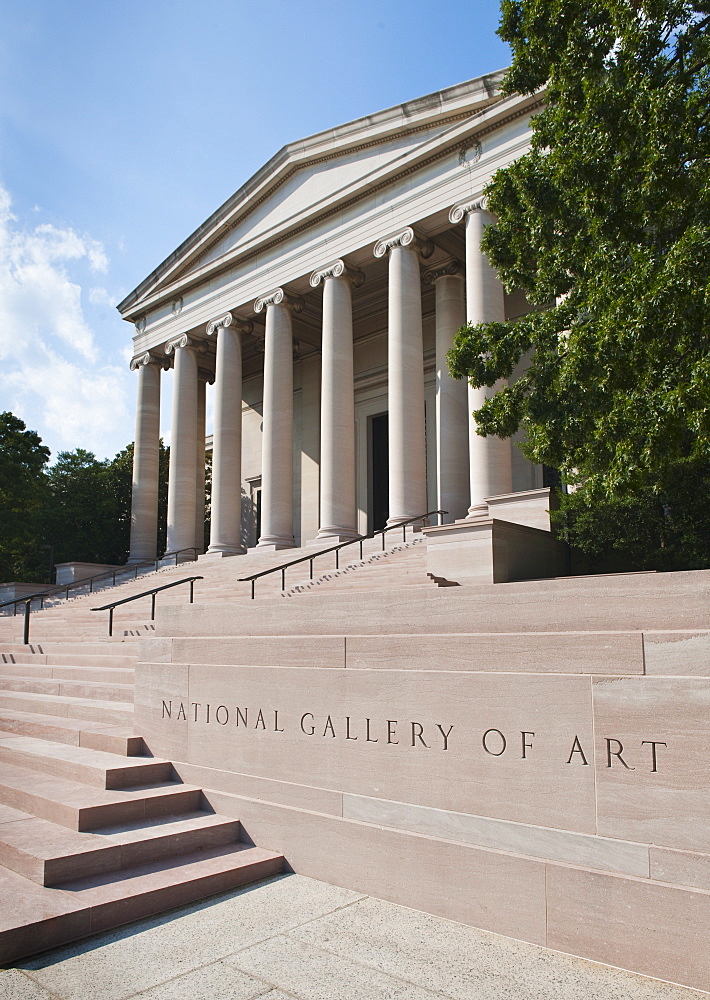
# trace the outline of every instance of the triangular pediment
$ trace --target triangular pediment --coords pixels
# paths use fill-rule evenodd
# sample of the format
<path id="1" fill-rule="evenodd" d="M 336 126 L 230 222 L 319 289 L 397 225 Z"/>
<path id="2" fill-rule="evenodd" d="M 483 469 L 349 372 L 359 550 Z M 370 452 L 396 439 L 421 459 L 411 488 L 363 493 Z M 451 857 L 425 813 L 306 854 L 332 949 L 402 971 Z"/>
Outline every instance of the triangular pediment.
<path id="1" fill-rule="evenodd" d="M 125 318 L 131 318 L 189 284 L 200 281 L 244 255 L 253 255 L 263 246 L 354 200 L 404 169 L 415 169 L 418 154 L 423 156 L 437 143 L 460 133 L 463 124 L 502 102 L 500 86 L 505 73 L 501 71 L 387 110 L 286 146 L 245 184 L 117 307 Z"/>

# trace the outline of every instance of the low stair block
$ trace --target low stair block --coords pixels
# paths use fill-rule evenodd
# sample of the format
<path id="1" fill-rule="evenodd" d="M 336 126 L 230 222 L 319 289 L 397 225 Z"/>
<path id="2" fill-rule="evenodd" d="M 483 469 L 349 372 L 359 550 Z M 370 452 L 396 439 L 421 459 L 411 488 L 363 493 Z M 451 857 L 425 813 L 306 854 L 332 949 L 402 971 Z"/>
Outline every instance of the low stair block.
<path id="1" fill-rule="evenodd" d="M 239 821 L 203 811 L 156 819 L 149 822 L 104 828 L 91 832 L 78 832 L 6 807 L 0 807 L 0 864 L 39 884 L 50 887 L 72 880 L 89 878 L 216 847 L 235 846 L 240 834 Z"/>
<path id="2" fill-rule="evenodd" d="M 6 708 L 57 716 L 87 719 L 112 724 L 133 723 L 133 704 L 128 702 L 113 702 L 59 695 L 40 694 L 26 691 L 14 691 L 5 689 L 0 691 L 0 712 Z"/>
<path id="3" fill-rule="evenodd" d="M 143 738 L 133 733 L 132 718 L 130 728 L 84 719 L 52 716 L 0 707 L 0 733 L 7 735 L 13 734 L 37 737 L 55 742 L 101 750 L 125 756 L 140 756 L 145 750 Z"/>
<path id="4" fill-rule="evenodd" d="M 78 782 L 14 765 L 3 764 L 0 774 L 0 802 L 43 819 L 80 831 L 88 831 L 111 825 L 135 822 L 197 810 L 201 804 L 201 789 L 176 782 L 165 782 L 158 785 L 111 790 L 94 788 Z"/>
<path id="5" fill-rule="evenodd" d="M 171 762 L 145 757 L 126 758 L 99 750 L 63 744 L 26 736 L 0 738 L 0 763 L 23 767 L 105 789 L 112 790 L 169 781 L 173 778 Z"/>

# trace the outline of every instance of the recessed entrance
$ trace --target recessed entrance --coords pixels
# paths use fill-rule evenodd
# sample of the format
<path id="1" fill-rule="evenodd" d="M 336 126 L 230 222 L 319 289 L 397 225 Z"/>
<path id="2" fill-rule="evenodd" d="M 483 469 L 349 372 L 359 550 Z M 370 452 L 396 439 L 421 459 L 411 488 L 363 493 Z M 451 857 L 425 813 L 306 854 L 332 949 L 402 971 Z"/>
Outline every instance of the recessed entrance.
<path id="1" fill-rule="evenodd" d="M 389 514 L 389 477 L 388 454 L 388 413 L 383 413 L 370 417 L 370 479 L 372 486 L 372 503 L 370 523 L 370 530 L 378 530 L 385 527 Z"/>

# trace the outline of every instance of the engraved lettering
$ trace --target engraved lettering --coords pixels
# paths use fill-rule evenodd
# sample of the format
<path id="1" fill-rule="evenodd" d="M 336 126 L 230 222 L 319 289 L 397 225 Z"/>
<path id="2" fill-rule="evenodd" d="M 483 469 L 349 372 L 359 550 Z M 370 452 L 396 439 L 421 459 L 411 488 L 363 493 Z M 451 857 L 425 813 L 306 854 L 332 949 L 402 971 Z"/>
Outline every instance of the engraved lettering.
<path id="1" fill-rule="evenodd" d="M 220 704 L 215 711 L 215 718 L 219 725 L 226 725 L 229 720 L 229 712 L 226 706 Z M 220 710 L 223 710 L 224 714 L 224 722 L 220 717 Z"/>
<path id="2" fill-rule="evenodd" d="M 182 719 L 186 721 L 187 718 L 184 705 L 181 701 L 179 709 L 176 719 Z"/>
<path id="3" fill-rule="evenodd" d="M 284 730 L 278 726 L 278 710 L 274 710 L 274 731 L 277 732 L 283 732 Z"/>
<path id="4" fill-rule="evenodd" d="M 575 753 L 580 753 L 583 765 L 589 766 L 587 759 L 585 755 L 578 736 L 576 734 L 574 740 L 570 754 L 566 763 L 570 764 Z"/>
<path id="5" fill-rule="evenodd" d="M 312 723 L 313 718 L 313 714 L 309 712 L 303 714 L 300 721 L 300 726 L 302 731 L 307 735 L 314 735 L 315 729 Z M 311 720 L 310 729 L 304 728 L 304 722 L 307 717 L 310 717 Z"/>
<path id="6" fill-rule="evenodd" d="M 627 764 L 621 755 L 624 748 L 620 740 L 606 738 L 607 750 L 607 767 L 612 768 L 612 757 L 617 757 L 624 767 L 625 768 L 631 770 L 636 769 Z M 612 742 L 617 745 L 617 750 L 612 751 L 611 746 Z"/>
<path id="7" fill-rule="evenodd" d="M 412 732 L 411 737 L 411 745 L 413 748 L 416 744 L 417 738 L 424 747 L 429 748 L 429 746 L 425 741 L 423 737 L 423 726 L 417 722 L 412 722 L 411 725 Z"/>
<path id="8" fill-rule="evenodd" d="M 500 756 L 505 752 L 507 744 L 504 734 L 498 729 L 493 728 L 488 730 L 483 734 L 482 743 L 485 751 L 491 755 L 496 756 Z M 494 733 L 498 735 L 502 744 L 501 748 L 497 751 L 489 748 L 488 744 L 489 736 Z"/>
<path id="9" fill-rule="evenodd" d="M 368 717 L 366 720 L 366 742 L 372 742 L 374 743 L 378 742 L 378 738 L 372 739 L 370 737 L 370 720 Z"/>
<path id="10" fill-rule="evenodd" d="M 356 736 L 350 736 L 350 717 L 346 717 L 346 740 L 356 740 L 359 738 Z"/>
<path id="11" fill-rule="evenodd" d="M 526 736 L 534 737 L 536 732 L 526 731 L 521 731 L 522 743 L 522 759 L 527 759 L 526 749 L 532 749 L 532 744 L 526 742 Z"/>
<path id="12" fill-rule="evenodd" d="M 448 740 L 450 735 L 453 728 L 453 724 L 449 726 L 449 730 L 445 733 L 441 725 L 437 723 L 437 727 L 441 733 L 444 743 L 443 750 L 446 751 L 448 750 Z"/>
<path id="13" fill-rule="evenodd" d="M 201 705 L 200 703 L 190 703 L 193 705 L 194 709 L 194 721 L 197 722 L 198 720 L 198 710 Z"/>
<path id="14" fill-rule="evenodd" d="M 237 707 L 235 710 L 236 714 L 235 719 L 235 723 L 237 727 L 240 725 L 240 720 L 245 727 L 249 726 L 248 725 L 248 708 L 245 708 L 243 712 L 241 708 Z"/>
<path id="15" fill-rule="evenodd" d="M 265 722 L 262 710 L 260 708 L 254 728 L 256 729 L 261 728 L 264 730 L 266 730 Z"/>
<path id="16" fill-rule="evenodd" d="M 162 718 L 166 717 L 171 718 L 172 706 L 172 699 L 167 704 L 163 699 L 162 704 Z"/>
<path id="17" fill-rule="evenodd" d="M 395 734 L 398 721 L 396 720 L 387 720 L 387 744 L 397 744 L 400 742 L 392 738 Z"/>
<path id="18" fill-rule="evenodd" d="M 657 755 L 656 746 L 662 746 L 667 747 L 667 742 L 657 741 L 643 740 L 642 745 L 650 744 L 652 748 L 652 766 L 651 773 L 657 772 Z"/>
<path id="19" fill-rule="evenodd" d="M 323 733 L 324 738 L 329 730 L 332 737 L 335 738 L 336 735 L 331 717 L 329 714 L 327 718 Z"/>
<path id="20" fill-rule="evenodd" d="M 206 706 L 206 723 L 208 723 L 209 725 L 210 719 L 210 706 L 208 703 Z"/>

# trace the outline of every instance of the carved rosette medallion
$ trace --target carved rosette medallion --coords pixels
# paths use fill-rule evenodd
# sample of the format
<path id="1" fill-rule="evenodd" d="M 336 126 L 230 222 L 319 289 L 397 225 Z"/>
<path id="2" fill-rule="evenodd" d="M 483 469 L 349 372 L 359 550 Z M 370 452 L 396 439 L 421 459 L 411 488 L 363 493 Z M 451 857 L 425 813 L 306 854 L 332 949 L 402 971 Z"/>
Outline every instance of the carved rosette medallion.
<path id="1" fill-rule="evenodd" d="M 221 329 L 232 327 L 239 332 L 249 334 L 253 332 L 253 324 L 250 320 L 246 320 L 229 312 L 221 317 L 208 323 L 206 328 L 206 332 L 208 336 L 215 334 Z"/>
<path id="2" fill-rule="evenodd" d="M 287 292 L 282 288 L 277 288 L 262 296 L 257 298 L 254 304 L 254 309 L 257 314 L 262 312 L 265 308 L 271 305 L 283 305 L 288 307 L 297 313 L 302 311 L 304 305 L 303 300 L 300 296 L 293 295 Z"/>
<path id="3" fill-rule="evenodd" d="M 384 257 L 392 248 L 397 247 L 409 248 L 415 250 L 425 259 L 432 255 L 434 249 L 434 245 L 431 241 L 418 237 L 411 227 L 407 227 L 403 230 L 383 239 L 376 244 L 374 250 L 374 256 L 378 258 Z"/>
<path id="4" fill-rule="evenodd" d="M 464 220 L 465 216 L 475 211 L 488 211 L 488 199 L 483 195 L 466 203 L 461 203 L 453 206 L 449 214 L 449 221 L 452 223 L 459 223 Z"/>
<path id="5" fill-rule="evenodd" d="M 328 277 L 341 278 L 346 278 L 352 283 L 354 287 L 358 287 L 363 284 L 365 277 L 362 271 L 348 265 L 342 259 L 338 259 L 315 271 L 311 274 L 310 281 L 311 286 L 315 288 Z"/>

